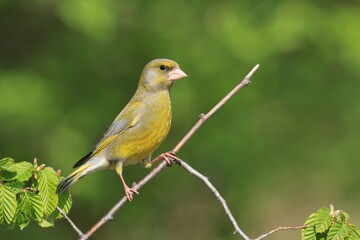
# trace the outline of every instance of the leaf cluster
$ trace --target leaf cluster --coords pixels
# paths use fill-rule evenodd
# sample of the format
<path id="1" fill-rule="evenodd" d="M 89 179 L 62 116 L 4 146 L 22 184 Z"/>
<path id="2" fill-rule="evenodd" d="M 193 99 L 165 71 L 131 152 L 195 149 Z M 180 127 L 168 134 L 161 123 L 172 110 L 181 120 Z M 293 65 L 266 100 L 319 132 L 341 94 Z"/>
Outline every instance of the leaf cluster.
<path id="1" fill-rule="evenodd" d="M 11 227 L 18 226 L 22 229 L 26 227 L 33 220 L 43 227 L 49 227 L 54 225 L 54 220 L 62 218 L 62 216 L 56 209 L 57 205 L 67 214 L 72 206 L 72 198 L 68 191 L 65 192 L 59 196 L 56 193 L 56 187 L 59 181 L 59 176 L 52 167 L 47 167 L 43 164 L 38 166 L 36 158 L 33 164 L 25 161 L 16 163 L 12 158 L 4 158 L 0 160 L 0 224 L 7 224 Z"/>
<path id="2" fill-rule="evenodd" d="M 320 209 L 316 212 L 310 215 L 304 224 L 308 227 L 302 230 L 302 239 L 305 240 L 360 240 L 360 230 L 354 225 L 349 222 L 349 215 L 345 212 L 341 210 L 335 210 L 331 204 L 330 208 L 325 207 Z"/>

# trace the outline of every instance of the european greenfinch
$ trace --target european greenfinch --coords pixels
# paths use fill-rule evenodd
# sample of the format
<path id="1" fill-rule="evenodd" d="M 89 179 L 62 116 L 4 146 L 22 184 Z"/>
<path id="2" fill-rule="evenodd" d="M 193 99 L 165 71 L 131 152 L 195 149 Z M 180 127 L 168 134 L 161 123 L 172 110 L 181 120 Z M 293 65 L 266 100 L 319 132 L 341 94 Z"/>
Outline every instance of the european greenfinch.
<path id="1" fill-rule="evenodd" d="M 144 68 L 139 80 L 138 87 L 133 97 L 125 107 L 115 119 L 103 137 L 88 154 L 78 161 L 74 166 L 76 170 L 58 184 L 57 191 L 60 194 L 67 189 L 78 180 L 91 173 L 105 169 L 115 169 L 121 180 L 124 187 L 126 197 L 130 202 L 133 198 L 133 193 L 139 194 L 136 190 L 129 187 L 124 180 L 122 172 L 124 166 L 136 164 L 140 162 L 148 169 L 152 164 L 151 157 L 153 153 L 165 139 L 170 129 L 172 116 L 171 111 L 171 104 L 169 95 L 169 91 L 176 80 L 186 77 L 187 75 L 182 71 L 177 63 L 168 59 L 157 59 L 149 62 Z M 168 163 L 175 156 L 169 152 L 161 156 Z"/>

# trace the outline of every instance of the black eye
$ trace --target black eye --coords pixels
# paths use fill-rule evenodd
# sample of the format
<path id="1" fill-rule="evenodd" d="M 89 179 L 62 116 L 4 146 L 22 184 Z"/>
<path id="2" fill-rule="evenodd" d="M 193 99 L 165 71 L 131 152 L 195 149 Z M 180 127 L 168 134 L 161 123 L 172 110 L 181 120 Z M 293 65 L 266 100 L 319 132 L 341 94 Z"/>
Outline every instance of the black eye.
<path id="1" fill-rule="evenodd" d="M 165 65 L 161 65 L 160 68 L 160 70 L 165 70 L 166 68 L 166 66 Z"/>

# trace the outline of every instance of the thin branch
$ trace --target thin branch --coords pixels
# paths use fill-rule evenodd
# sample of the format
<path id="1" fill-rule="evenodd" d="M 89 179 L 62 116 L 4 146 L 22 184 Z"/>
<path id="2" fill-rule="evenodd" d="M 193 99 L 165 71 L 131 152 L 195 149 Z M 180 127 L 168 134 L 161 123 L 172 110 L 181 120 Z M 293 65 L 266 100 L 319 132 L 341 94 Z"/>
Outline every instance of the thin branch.
<path id="1" fill-rule="evenodd" d="M 215 187 L 208 179 L 208 178 L 197 171 L 184 161 L 181 161 L 181 162 L 180 166 L 187 170 L 191 174 L 195 176 L 204 182 L 207 186 L 213 193 L 217 199 L 218 200 L 219 200 L 223 207 L 226 214 L 230 220 L 235 229 L 234 234 L 239 233 L 244 240 L 250 240 L 250 238 L 241 230 L 226 203 L 225 199 L 221 196 L 219 192 Z"/>
<path id="2" fill-rule="evenodd" d="M 201 114 L 198 121 L 192 128 L 174 148 L 172 152 L 177 153 L 183 146 L 192 136 L 208 118 L 209 118 L 221 107 L 232 97 L 241 89 L 246 86 L 250 83 L 250 79 L 257 69 L 258 69 L 259 65 L 257 64 L 245 77 L 236 87 L 232 90 L 219 102 L 206 114 Z M 114 215 L 127 201 L 125 196 L 102 218 L 84 235 L 80 236 L 80 240 L 87 240 L 91 236 L 101 227 L 106 223 L 111 220 L 112 220 Z M 162 170 L 166 167 L 166 163 L 162 162 L 134 186 L 132 187 L 138 191 L 148 182 L 153 178 Z M 231 213 L 224 200 L 216 190 L 217 194 L 216 195 L 221 202 L 223 203 L 223 206 L 227 214 L 235 228 L 236 232 L 237 232 L 246 240 L 250 239 L 242 232 Z M 216 189 L 207 179 L 208 186 L 212 186 L 215 191 Z M 187 164 L 185 165 L 196 171 Z M 204 179 L 207 178 L 203 175 Z M 181 163 L 185 164 L 183 161 Z"/>
<path id="3" fill-rule="evenodd" d="M 284 230 L 293 230 L 304 229 L 308 226 L 306 225 L 301 225 L 303 226 L 299 226 L 293 227 L 292 226 L 286 227 L 279 227 L 275 229 L 270 231 L 270 232 L 264 234 L 255 239 L 252 240 L 260 240 L 265 238 L 279 231 Z"/>
<path id="4" fill-rule="evenodd" d="M 66 214 L 58 205 L 56 208 L 64 218 L 68 221 L 71 226 L 77 233 L 81 238 L 84 234 L 82 232 L 75 224 Z"/>
<path id="5" fill-rule="evenodd" d="M 172 151 L 176 153 L 180 150 L 183 146 L 192 136 L 208 118 L 209 118 L 220 108 L 232 97 L 241 89 L 249 84 L 250 84 L 250 79 L 255 72 L 259 67 L 259 64 L 257 64 L 245 77 L 240 84 L 239 84 L 232 90 L 221 100 L 206 114 L 200 114 L 198 122 L 194 125 L 190 131 L 185 135 L 175 147 Z"/>
<path id="6" fill-rule="evenodd" d="M 85 234 L 81 236 L 80 235 L 80 240 L 86 240 L 91 236 L 101 227 L 106 223 L 112 220 L 115 213 L 126 203 L 127 203 L 127 199 L 125 195 L 117 204 L 113 206 L 109 212 L 102 218 Z M 132 187 L 134 189 L 138 191 L 148 182 L 158 174 L 162 169 L 166 167 L 166 162 L 162 162 L 156 167 L 148 174 L 141 180 L 136 184 L 134 183 Z"/>

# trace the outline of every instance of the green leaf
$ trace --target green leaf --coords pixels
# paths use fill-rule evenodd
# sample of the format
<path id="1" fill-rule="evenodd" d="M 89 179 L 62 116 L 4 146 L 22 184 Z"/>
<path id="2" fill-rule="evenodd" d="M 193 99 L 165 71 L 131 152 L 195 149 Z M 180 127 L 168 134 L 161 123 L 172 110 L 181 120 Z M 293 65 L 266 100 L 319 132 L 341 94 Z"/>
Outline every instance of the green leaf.
<path id="1" fill-rule="evenodd" d="M 39 226 L 44 227 L 53 227 L 54 225 L 54 219 L 52 218 L 50 219 L 41 219 L 40 223 L 39 221 Z"/>
<path id="2" fill-rule="evenodd" d="M 11 223 L 14 217 L 16 209 L 17 204 L 16 200 L 16 196 L 14 192 L 11 191 L 8 186 L 2 185 L 0 183 L 0 223 Z"/>
<path id="3" fill-rule="evenodd" d="M 66 213 L 64 214 L 68 214 L 71 208 L 72 204 L 72 198 L 69 192 L 70 191 L 66 191 L 59 195 L 59 201 L 58 205 L 62 211 L 63 210 Z M 55 217 L 55 219 L 59 219 L 63 217 L 58 211 L 54 211 L 57 213 Z"/>
<path id="4" fill-rule="evenodd" d="M 350 224 L 349 226 L 350 230 L 349 235 L 349 240 L 359 240 L 360 238 L 360 230 L 354 225 Z"/>
<path id="5" fill-rule="evenodd" d="M 5 164 L 10 161 L 14 162 L 15 161 L 11 158 L 8 157 L 0 159 L 0 167 L 4 164 Z"/>
<path id="6" fill-rule="evenodd" d="M 34 193 L 29 191 L 25 191 L 23 197 L 22 195 L 22 200 L 27 202 L 28 208 L 27 210 L 30 216 L 35 219 L 39 221 L 40 221 L 43 216 L 43 204 L 41 201 L 39 196 Z"/>
<path id="7" fill-rule="evenodd" d="M 27 213 L 20 210 L 25 207 L 25 208 L 27 207 L 22 205 L 24 205 L 24 202 L 20 200 L 20 202 L 19 202 L 16 210 L 15 215 L 13 222 L 15 224 L 19 225 L 19 226 L 21 230 L 25 228 L 30 222 L 30 219 Z"/>
<path id="8" fill-rule="evenodd" d="M 305 223 L 305 225 L 310 226 L 315 226 L 316 222 L 316 213 L 312 213 L 308 218 Z"/>
<path id="9" fill-rule="evenodd" d="M 1 173 L 0 178 L 3 181 L 9 181 L 14 180 L 16 176 L 16 172 L 14 171 L 15 172 L 11 172 L 3 170 L 3 171 L 0 172 Z M 15 168 L 14 166 L 16 165 L 13 165 L 13 168 Z"/>
<path id="10" fill-rule="evenodd" d="M 6 180 L 4 181 L 14 180 L 16 179 L 20 181 L 25 181 L 29 179 L 32 175 L 33 169 L 34 171 L 34 167 L 31 163 L 27 162 L 14 163 L 14 159 L 2 159 L 1 162 L 0 170 L 4 171 L 1 174 L 1 179 Z"/>
<path id="11" fill-rule="evenodd" d="M 16 172 L 17 173 L 15 179 L 17 179 L 19 181 L 27 181 L 32 175 L 34 168 L 34 167 L 31 163 L 27 162 L 24 161 L 24 162 L 17 163 L 15 164 Z"/>
<path id="12" fill-rule="evenodd" d="M 58 177 L 53 169 L 49 167 L 45 167 L 45 168 L 38 172 L 38 188 L 39 192 L 38 194 L 44 206 L 44 211 L 46 215 L 51 214 L 55 209 L 58 203 L 58 196 L 56 193 L 56 187 L 58 183 Z"/>
<path id="13" fill-rule="evenodd" d="M 19 228 L 22 229 L 26 227 L 29 224 L 30 220 L 30 214 L 31 208 L 30 203 L 23 198 L 20 198 L 20 200 L 16 209 L 15 217 L 13 222 L 21 227 Z"/>
<path id="14" fill-rule="evenodd" d="M 14 160 L 11 158 L 4 158 L 0 160 L 0 170 L 4 170 L 10 172 L 15 172 L 16 170 Z"/>
<path id="15" fill-rule="evenodd" d="M 348 224 L 349 222 L 349 216 L 346 212 L 342 211 L 341 211 L 340 215 L 339 213 L 342 222 Z"/>
<path id="16" fill-rule="evenodd" d="M 14 222 L 15 224 L 19 225 L 19 226 L 21 230 L 25 228 L 29 223 L 31 218 L 37 220 L 37 221 L 41 221 L 43 216 L 43 204 L 41 201 L 39 196 L 34 193 L 30 191 L 24 191 L 20 196 L 20 200 L 17 208 L 16 211 Z"/>
<path id="17" fill-rule="evenodd" d="M 305 223 L 308 227 L 302 230 L 302 239 L 305 240 L 314 240 L 316 239 L 315 224 L 316 215 L 317 214 L 313 213 L 308 218 Z"/>
<path id="18" fill-rule="evenodd" d="M 316 240 L 316 237 L 315 226 L 308 226 L 308 227 L 302 230 L 302 239 L 305 240 Z"/>
<path id="19" fill-rule="evenodd" d="M 24 186 L 24 183 L 20 182 L 15 180 L 16 181 L 11 181 L 6 183 L 5 186 L 7 186 L 13 193 L 17 194 L 21 192 Z"/>
<path id="20" fill-rule="evenodd" d="M 30 219 L 28 219 L 28 220 L 20 224 L 19 225 L 20 230 L 22 230 L 26 227 L 27 227 L 30 222 Z"/>
<path id="21" fill-rule="evenodd" d="M 66 191 L 60 195 L 59 198 L 59 202 L 58 207 L 60 207 L 67 215 L 72 205 L 72 199 L 70 193 L 67 191 Z M 54 221 L 55 219 L 59 219 L 63 217 L 60 212 L 56 210 L 46 218 L 44 222 L 38 224 L 41 226 L 45 227 L 52 226 L 54 225 Z"/>
<path id="22" fill-rule="evenodd" d="M 321 208 L 316 212 L 315 221 L 316 222 L 315 229 L 316 233 L 322 233 L 326 231 L 330 226 L 331 225 L 332 217 L 330 214 L 330 209 L 328 208 Z"/>
<path id="23" fill-rule="evenodd" d="M 4 165 L 14 164 L 14 160 L 11 158 L 2 158 L 4 159 L 0 159 L 0 168 L 1 170 Z"/>
<path id="24" fill-rule="evenodd" d="M 347 224 L 343 224 L 340 222 L 339 221 L 335 221 L 330 228 L 328 233 L 327 236 L 328 236 L 327 239 L 330 240 L 342 240 L 346 239 L 349 235 L 349 230 L 350 230 Z"/>

